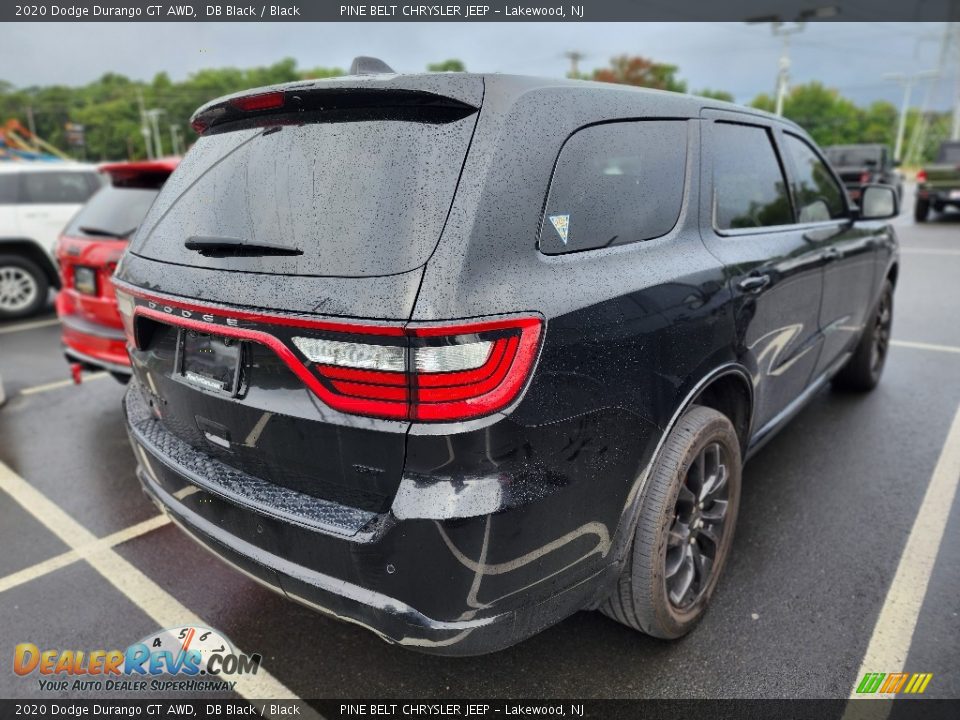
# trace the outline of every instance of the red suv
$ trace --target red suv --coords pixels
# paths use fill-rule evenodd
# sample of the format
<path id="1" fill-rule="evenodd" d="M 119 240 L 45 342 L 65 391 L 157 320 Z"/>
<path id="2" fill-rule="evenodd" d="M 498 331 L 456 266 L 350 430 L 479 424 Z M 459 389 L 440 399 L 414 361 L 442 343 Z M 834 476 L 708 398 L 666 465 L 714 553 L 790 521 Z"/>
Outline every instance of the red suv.
<path id="1" fill-rule="evenodd" d="M 107 370 L 123 383 L 129 379 L 130 370 L 124 335 L 111 278 L 129 238 L 140 224 L 160 189 L 179 162 L 179 157 L 156 160 L 105 164 L 98 169 L 110 177 L 110 183 L 97 192 L 72 219 L 59 239 L 56 254 L 60 269 L 62 287 L 55 306 L 62 325 L 62 339 L 67 360 L 89 368 Z"/>

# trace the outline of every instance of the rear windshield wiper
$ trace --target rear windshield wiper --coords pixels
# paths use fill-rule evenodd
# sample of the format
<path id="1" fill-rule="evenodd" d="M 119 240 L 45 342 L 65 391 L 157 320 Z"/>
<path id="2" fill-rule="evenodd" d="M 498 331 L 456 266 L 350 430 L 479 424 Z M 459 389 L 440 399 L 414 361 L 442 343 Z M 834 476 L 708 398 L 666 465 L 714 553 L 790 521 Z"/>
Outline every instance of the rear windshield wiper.
<path id="1" fill-rule="evenodd" d="M 136 227 L 124 232 L 117 232 L 101 228 L 81 226 L 78 229 L 86 235 L 108 237 L 116 239 L 125 239 L 129 237 L 135 232 Z"/>
<path id="2" fill-rule="evenodd" d="M 203 237 L 195 236 L 185 240 L 184 247 L 208 257 L 251 257 L 274 256 L 296 256 L 304 254 L 301 249 L 278 244 L 258 242 L 250 242 L 239 238 L 227 237 Z"/>

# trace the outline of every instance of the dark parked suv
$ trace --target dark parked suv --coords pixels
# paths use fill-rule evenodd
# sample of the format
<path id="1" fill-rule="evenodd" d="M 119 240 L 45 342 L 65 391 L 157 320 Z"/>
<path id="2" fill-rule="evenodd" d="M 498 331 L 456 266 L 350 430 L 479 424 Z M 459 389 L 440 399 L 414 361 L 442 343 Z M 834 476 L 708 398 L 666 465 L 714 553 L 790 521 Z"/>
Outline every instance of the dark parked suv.
<path id="1" fill-rule="evenodd" d="M 866 391 L 878 382 L 887 350 L 899 255 L 889 219 L 898 211 L 894 189 L 870 185 L 857 208 L 803 130 L 769 114 L 699 98 L 602 84 L 497 75 L 357 75 L 330 80 L 299 82 L 227 97 L 202 106 L 192 121 L 202 136 L 164 187 L 121 262 L 116 281 L 134 371 L 124 406 L 144 488 L 178 525 L 218 556 L 292 599 L 371 629 L 386 640 L 432 653 L 475 654 L 506 647 L 581 609 L 599 609 L 626 625 L 665 639 L 682 636 L 701 618 L 730 552 L 740 492 L 742 462 L 826 383 Z"/>

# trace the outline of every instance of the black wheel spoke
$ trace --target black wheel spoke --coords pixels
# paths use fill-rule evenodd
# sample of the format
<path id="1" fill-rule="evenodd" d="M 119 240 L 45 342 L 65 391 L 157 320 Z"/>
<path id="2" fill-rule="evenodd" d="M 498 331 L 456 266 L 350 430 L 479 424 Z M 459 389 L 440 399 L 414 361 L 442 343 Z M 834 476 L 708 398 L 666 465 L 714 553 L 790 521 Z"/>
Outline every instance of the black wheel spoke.
<path id="1" fill-rule="evenodd" d="M 675 503 L 673 520 L 668 530 L 664 561 L 664 574 L 669 600 L 676 608 L 685 609 L 694 604 L 709 587 L 712 573 L 718 559 L 728 511 L 729 475 L 730 471 L 724 446 L 718 442 L 710 442 L 703 446 L 690 463 L 681 479 Z"/>
<path id="2" fill-rule="evenodd" d="M 695 569 L 692 555 L 688 546 L 684 553 L 680 564 L 680 568 L 674 576 L 669 591 L 671 601 L 678 606 L 682 604 L 685 598 L 693 585 L 695 578 Z"/>

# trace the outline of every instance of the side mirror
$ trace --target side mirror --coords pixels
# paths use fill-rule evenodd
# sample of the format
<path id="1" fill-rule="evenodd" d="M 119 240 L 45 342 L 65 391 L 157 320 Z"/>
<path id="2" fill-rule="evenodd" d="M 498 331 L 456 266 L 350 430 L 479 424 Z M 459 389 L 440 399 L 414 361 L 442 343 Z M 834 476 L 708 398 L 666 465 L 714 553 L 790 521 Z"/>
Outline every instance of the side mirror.
<path id="1" fill-rule="evenodd" d="M 878 185 L 866 185 L 861 188 L 861 199 L 858 219 L 865 220 L 882 220 L 896 217 L 899 213 L 899 201 L 895 188 L 890 186 L 876 184 Z"/>

